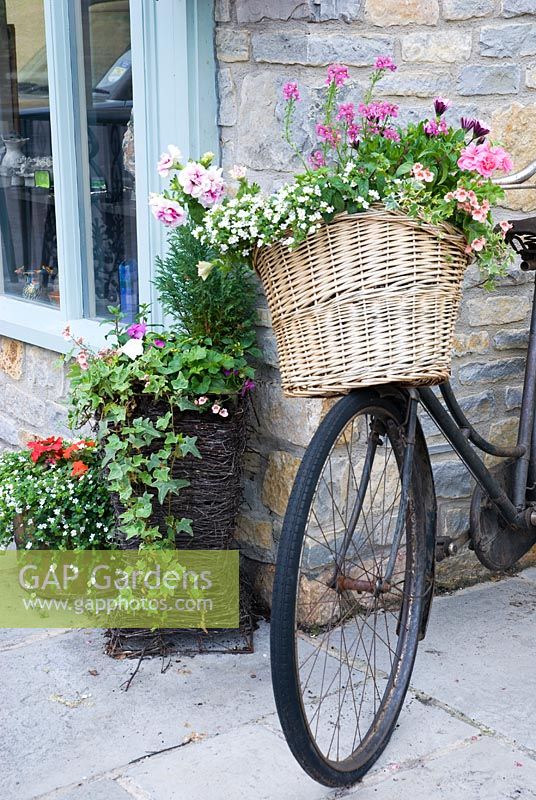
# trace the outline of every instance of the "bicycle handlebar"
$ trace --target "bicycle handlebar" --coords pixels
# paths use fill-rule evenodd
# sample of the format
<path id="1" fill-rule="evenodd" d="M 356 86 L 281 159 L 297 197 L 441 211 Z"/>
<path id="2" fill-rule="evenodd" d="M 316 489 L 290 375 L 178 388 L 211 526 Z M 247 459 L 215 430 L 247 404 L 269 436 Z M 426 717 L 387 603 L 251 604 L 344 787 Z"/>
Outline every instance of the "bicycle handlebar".
<path id="1" fill-rule="evenodd" d="M 507 187 L 522 184 L 536 174 L 536 160 L 533 160 L 528 166 L 516 173 L 503 177 L 493 179 L 493 182 L 500 186 Z"/>

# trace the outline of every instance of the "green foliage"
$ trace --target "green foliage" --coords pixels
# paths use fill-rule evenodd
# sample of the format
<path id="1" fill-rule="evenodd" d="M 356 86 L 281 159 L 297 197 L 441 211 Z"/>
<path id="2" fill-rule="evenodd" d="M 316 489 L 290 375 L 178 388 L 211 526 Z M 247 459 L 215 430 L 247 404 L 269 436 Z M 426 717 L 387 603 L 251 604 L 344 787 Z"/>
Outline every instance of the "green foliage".
<path id="1" fill-rule="evenodd" d="M 111 547 L 115 529 L 115 524 L 108 490 L 102 479 L 100 460 L 98 453 L 85 450 L 83 458 L 89 469 L 77 478 L 72 475 L 73 464 L 68 462 L 33 463 L 29 452 L 5 452 L 0 457 L 0 546 L 6 546 L 13 538 L 15 517 L 19 515 L 31 547 L 38 548 L 47 547 L 62 550 L 106 549 Z"/>
<path id="2" fill-rule="evenodd" d="M 244 260 L 238 261 L 231 271 L 213 270 L 205 280 L 200 279 L 198 272 L 198 262 L 212 262 L 216 257 L 216 252 L 200 242 L 193 235 L 188 225 L 171 230 L 168 236 L 168 252 L 164 259 L 157 259 L 157 272 L 155 282 L 164 310 L 175 319 L 178 330 L 190 337 L 201 339 L 209 338 L 215 348 L 225 348 L 230 340 L 252 339 L 255 308 L 256 290 L 251 269 Z"/>

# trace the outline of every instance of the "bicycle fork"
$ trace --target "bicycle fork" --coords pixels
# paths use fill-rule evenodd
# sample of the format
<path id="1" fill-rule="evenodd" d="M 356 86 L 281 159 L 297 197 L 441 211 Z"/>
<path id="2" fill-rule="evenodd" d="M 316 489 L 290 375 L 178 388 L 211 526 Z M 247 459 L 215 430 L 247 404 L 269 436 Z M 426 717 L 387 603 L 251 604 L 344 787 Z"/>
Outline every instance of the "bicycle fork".
<path id="1" fill-rule="evenodd" d="M 365 579 L 354 579 L 344 575 L 342 569 L 363 505 L 375 455 L 382 432 L 376 427 L 378 422 L 374 422 L 369 437 L 365 462 L 354 508 L 339 552 L 336 557 L 336 573 L 332 584 L 340 591 L 346 590 L 371 593 L 376 597 L 383 593 L 389 592 L 399 549 L 404 531 L 409 500 L 416 439 L 417 414 L 419 399 L 417 389 L 408 389 L 409 401 L 403 437 L 405 445 L 402 466 L 401 494 L 395 530 L 388 560 L 384 574 L 377 576 L 375 582 Z"/>

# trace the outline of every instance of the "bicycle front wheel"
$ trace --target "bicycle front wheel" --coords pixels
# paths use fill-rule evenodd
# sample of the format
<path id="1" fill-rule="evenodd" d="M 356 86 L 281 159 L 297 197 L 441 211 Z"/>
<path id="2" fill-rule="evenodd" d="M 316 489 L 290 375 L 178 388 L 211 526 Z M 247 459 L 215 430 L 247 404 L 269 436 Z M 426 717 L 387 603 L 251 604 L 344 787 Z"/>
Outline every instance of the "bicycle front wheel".
<path id="1" fill-rule="evenodd" d="M 276 704 L 283 731 L 294 756 L 311 777 L 328 786 L 348 786 L 361 778 L 378 758 L 390 738 L 407 691 L 418 644 L 425 591 L 426 566 L 425 511 L 419 471 L 426 468 L 415 454 L 402 538 L 395 554 L 393 540 L 400 502 L 406 406 L 402 400 L 384 399 L 364 390 L 345 397 L 326 415 L 304 456 L 290 498 L 280 541 L 273 595 L 271 638 L 272 679 Z M 389 584 L 384 581 L 387 564 L 396 557 Z"/>

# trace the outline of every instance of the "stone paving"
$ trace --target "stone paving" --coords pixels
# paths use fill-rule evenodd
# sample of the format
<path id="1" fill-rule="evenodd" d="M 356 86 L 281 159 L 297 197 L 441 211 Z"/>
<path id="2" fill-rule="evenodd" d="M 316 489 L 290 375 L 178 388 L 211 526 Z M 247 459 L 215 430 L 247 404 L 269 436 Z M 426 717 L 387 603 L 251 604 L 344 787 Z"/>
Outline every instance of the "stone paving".
<path id="1" fill-rule="evenodd" d="M 363 782 L 349 790 L 333 791 L 316 784 L 305 775 L 291 757 L 281 733 L 274 708 L 269 673 L 268 624 L 262 623 L 256 634 L 254 655 L 175 656 L 164 675 L 158 658 L 142 664 L 127 693 L 121 687 L 134 668 L 133 661 L 114 661 L 103 655 L 103 634 L 99 631 L 0 631 L 2 675 L 0 710 L 0 796 L 5 800 L 234 800 L 313 800 L 343 798 L 395 800 L 500 800 L 536 798 L 536 698 L 534 673 L 536 630 L 536 567 L 511 578 L 481 585 L 436 598 L 428 635 L 420 648 L 408 700 L 389 748 Z"/>

